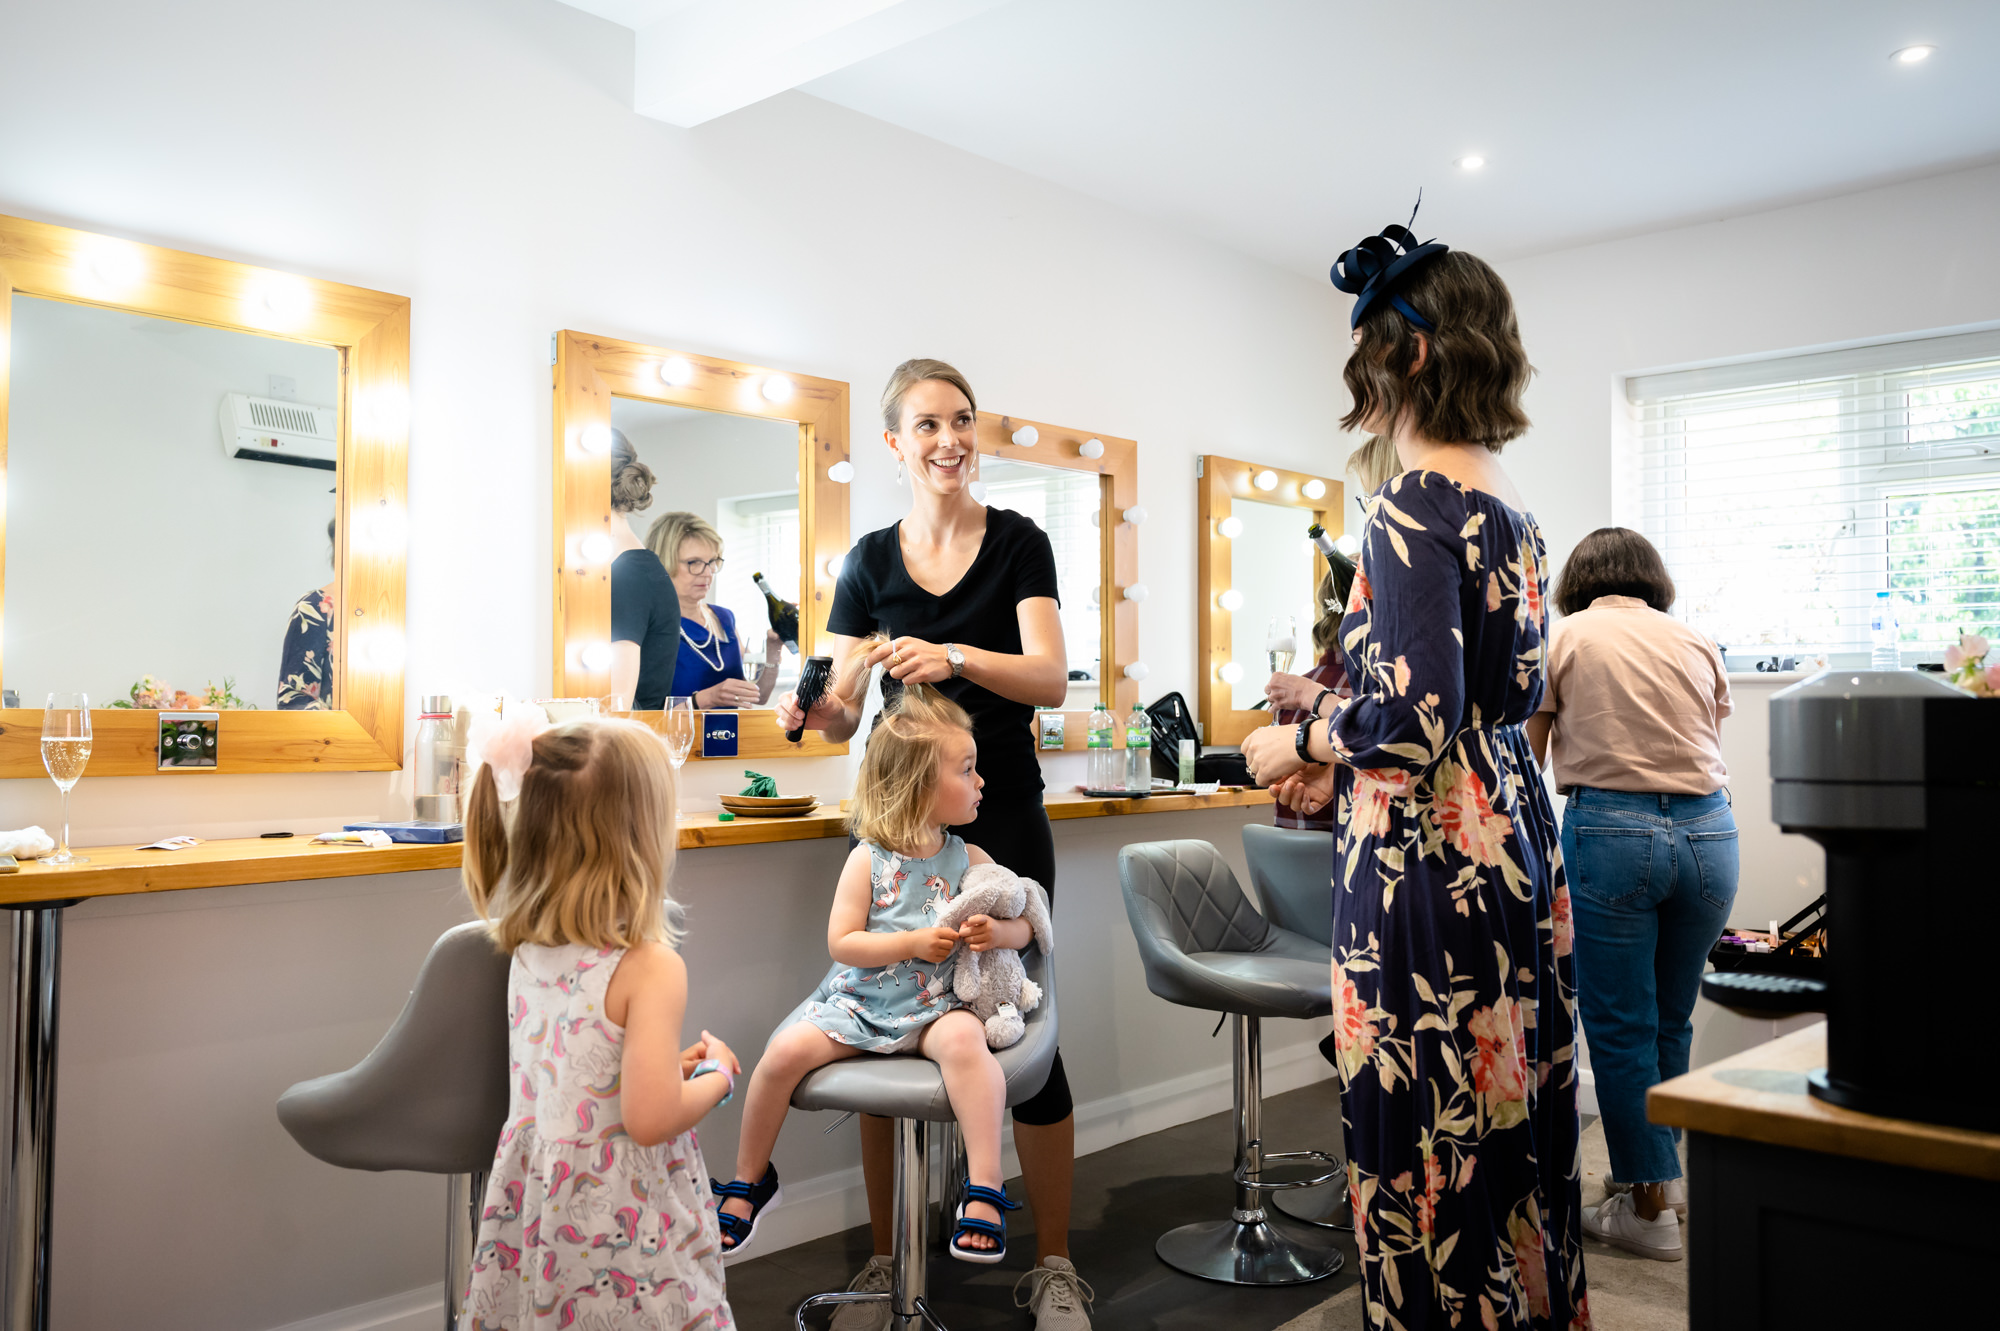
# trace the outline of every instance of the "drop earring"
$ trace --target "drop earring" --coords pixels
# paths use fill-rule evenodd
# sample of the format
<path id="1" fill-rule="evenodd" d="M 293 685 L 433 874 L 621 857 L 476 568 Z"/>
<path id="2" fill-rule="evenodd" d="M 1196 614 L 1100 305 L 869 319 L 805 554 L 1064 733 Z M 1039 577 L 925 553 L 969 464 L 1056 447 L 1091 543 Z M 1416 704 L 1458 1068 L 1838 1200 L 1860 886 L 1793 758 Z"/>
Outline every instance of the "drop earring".
<path id="1" fill-rule="evenodd" d="M 895 481 L 898 486 L 903 485 L 905 480 L 905 471 L 904 462 L 899 455 Z"/>

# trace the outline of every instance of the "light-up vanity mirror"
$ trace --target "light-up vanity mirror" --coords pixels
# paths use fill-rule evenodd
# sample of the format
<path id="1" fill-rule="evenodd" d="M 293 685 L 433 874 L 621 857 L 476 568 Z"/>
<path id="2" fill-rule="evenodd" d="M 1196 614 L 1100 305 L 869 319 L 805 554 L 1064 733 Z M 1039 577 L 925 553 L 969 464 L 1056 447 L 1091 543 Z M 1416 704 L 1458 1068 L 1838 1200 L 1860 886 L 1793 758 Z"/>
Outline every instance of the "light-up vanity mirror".
<path id="1" fill-rule="evenodd" d="M 373 770 L 401 765 L 408 301 L 403 298 L 17 219 L 0 218 L 0 422 L 4 423 L 5 561 L 0 776 L 40 776 L 39 709 L 50 693 L 87 692 L 95 731 L 87 775 L 158 773 L 161 712 L 217 712 L 215 762 L 179 771 Z"/>
<path id="2" fill-rule="evenodd" d="M 1233 746 L 1272 717 L 1263 707 L 1265 682 L 1276 672 L 1299 673 L 1313 664 L 1313 624 L 1327 611 L 1317 592 L 1328 565 L 1306 533 L 1316 523 L 1336 540 L 1344 532 L 1343 485 L 1335 479 L 1208 455 L 1198 459 L 1198 541 L 1200 545 L 1200 651 L 1204 670 L 1198 704 L 1206 744 Z"/>
<path id="3" fill-rule="evenodd" d="M 846 752 L 810 733 L 795 747 L 777 730 L 772 703 L 796 682 L 802 660 L 817 649 L 833 587 L 832 571 L 847 547 L 847 384 L 666 349 L 566 332 L 556 335 L 556 691 L 563 696 L 607 699 L 614 709 L 654 714 L 670 696 L 692 697 L 702 713 L 737 713 L 737 723 L 715 756 L 748 757 Z M 711 737 L 706 727 L 690 757 L 702 757 Z"/>

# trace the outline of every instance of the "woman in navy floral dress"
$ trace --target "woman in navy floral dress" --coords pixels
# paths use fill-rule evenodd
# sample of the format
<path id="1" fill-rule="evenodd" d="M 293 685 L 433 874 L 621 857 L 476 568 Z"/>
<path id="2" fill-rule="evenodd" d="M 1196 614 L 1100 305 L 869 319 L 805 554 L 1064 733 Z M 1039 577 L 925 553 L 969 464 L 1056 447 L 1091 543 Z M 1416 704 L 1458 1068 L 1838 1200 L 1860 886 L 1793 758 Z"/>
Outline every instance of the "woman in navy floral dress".
<path id="1" fill-rule="evenodd" d="M 1568 901 L 1553 810 L 1522 728 L 1543 695 L 1546 571 L 1542 536 L 1492 455 L 1528 426 L 1518 404 L 1529 373 L 1507 289 L 1484 263 L 1393 227 L 1344 256 L 1335 278 L 1356 292 L 1356 350 L 1345 373 L 1357 407 L 1343 424 L 1393 433 L 1404 470 L 1370 498 L 1358 571 L 1340 633 L 1355 697 L 1294 733 L 1257 732 L 1243 747 L 1254 773 L 1291 806 L 1311 811 L 1336 798 L 1339 824 L 1333 882 L 1335 1054 L 1341 1071 L 1349 1179 L 1369 1327 L 1589 1328 L 1581 1243 L 1574 988 Z"/>

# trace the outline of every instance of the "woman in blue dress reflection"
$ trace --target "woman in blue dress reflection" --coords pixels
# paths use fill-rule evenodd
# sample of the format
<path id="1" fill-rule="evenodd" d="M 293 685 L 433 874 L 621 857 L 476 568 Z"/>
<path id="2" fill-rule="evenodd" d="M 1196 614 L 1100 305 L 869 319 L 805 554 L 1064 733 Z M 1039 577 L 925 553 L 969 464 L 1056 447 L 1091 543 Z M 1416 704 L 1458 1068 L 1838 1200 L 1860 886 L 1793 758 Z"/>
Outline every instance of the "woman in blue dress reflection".
<path id="1" fill-rule="evenodd" d="M 754 707 L 766 705 L 776 685 L 782 642 L 775 632 L 766 631 L 764 658 L 754 683 L 746 679 L 734 613 L 726 608 L 705 603 L 723 563 L 721 536 L 712 525 L 693 512 L 669 512 L 653 522 L 646 543 L 669 573 L 681 605 L 680 644 L 670 695 L 693 697 L 696 709 L 709 710 Z"/>

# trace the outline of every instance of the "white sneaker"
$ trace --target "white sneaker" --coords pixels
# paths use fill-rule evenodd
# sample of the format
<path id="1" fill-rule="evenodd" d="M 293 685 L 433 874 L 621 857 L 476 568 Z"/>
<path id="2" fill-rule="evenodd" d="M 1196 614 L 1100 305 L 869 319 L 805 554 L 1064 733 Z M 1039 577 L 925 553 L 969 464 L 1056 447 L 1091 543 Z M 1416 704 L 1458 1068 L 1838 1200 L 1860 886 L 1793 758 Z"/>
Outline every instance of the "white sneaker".
<path id="1" fill-rule="evenodd" d="M 829 1331 L 887 1331 L 890 1319 L 890 1306 L 887 1300 L 864 1303 L 837 1305 Z M 872 1257 L 847 1288 L 849 1292 L 889 1293 L 892 1289 L 893 1258 L 879 1254 Z"/>
<path id="2" fill-rule="evenodd" d="M 1687 1192 L 1685 1175 L 1666 1182 L 1664 1186 L 1665 1203 L 1681 1220 L 1687 1217 Z M 1628 1193 L 1632 1184 L 1606 1178 L 1605 1187 L 1607 1197 Z"/>
<path id="3" fill-rule="evenodd" d="M 1631 1194 L 1627 1192 L 1612 1197 L 1601 1206 L 1585 1208 L 1582 1225 L 1585 1234 L 1607 1244 L 1659 1261 L 1681 1261 L 1685 1257 L 1678 1221 L 1670 1211 L 1664 1209 L 1650 1221 L 1641 1219 L 1633 1208 Z"/>
<path id="4" fill-rule="evenodd" d="M 1015 1306 L 1029 1308 L 1035 1320 L 1035 1331 L 1091 1331 L 1086 1305 L 1094 1299 L 1094 1291 L 1078 1276 L 1072 1263 L 1064 1258 L 1051 1256 L 1019 1278 L 1015 1287 Z M 1020 1288 L 1023 1283 L 1031 1285 L 1024 1298 Z"/>

